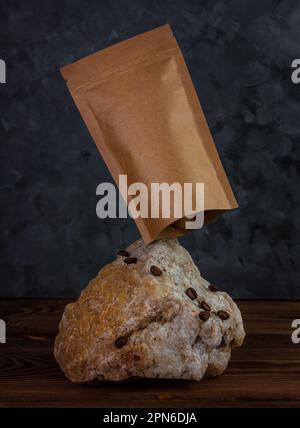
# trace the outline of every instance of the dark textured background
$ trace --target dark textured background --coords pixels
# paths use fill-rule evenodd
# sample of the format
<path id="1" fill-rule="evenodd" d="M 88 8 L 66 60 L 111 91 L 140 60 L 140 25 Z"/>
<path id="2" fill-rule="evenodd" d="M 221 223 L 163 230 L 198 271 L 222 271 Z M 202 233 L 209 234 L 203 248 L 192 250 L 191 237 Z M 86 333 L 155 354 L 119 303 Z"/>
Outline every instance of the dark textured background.
<path id="1" fill-rule="evenodd" d="M 97 50 L 168 22 L 172 27 L 184 54 L 222 160 L 241 208 L 226 214 L 200 231 L 182 239 L 205 277 L 237 297 L 300 298 L 299 220 L 300 212 L 298 201 L 299 186 L 300 86 L 291 83 L 291 61 L 300 57 L 300 3 L 295 1 L 256 0 L 246 1 L 153 0 L 67 1 L 10 1 L 1 1 L 0 24 L 0 57 L 7 61 L 7 85 L 0 85 L 1 191 L 0 296 L 76 296 L 103 265 L 113 259 L 116 249 L 125 246 L 139 236 L 132 220 L 99 220 L 95 213 L 97 183 L 112 180 L 73 102 L 59 73 L 60 67 Z"/>

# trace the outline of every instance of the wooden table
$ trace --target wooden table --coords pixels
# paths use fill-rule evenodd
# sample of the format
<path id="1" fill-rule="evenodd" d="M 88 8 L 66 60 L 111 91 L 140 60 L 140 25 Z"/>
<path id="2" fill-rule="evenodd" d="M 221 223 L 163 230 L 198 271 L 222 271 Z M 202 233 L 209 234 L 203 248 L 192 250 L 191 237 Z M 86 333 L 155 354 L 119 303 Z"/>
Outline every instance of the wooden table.
<path id="1" fill-rule="evenodd" d="M 293 319 L 300 318 L 300 302 L 250 301 L 237 302 L 243 314 L 247 336 L 243 347 L 235 350 L 227 371 L 220 377 L 199 382 L 160 380 L 141 380 L 130 383 L 89 386 L 75 385 L 68 381 L 58 367 L 53 356 L 53 343 L 59 321 L 67 300 L 0 300 L 0 318 L 5 320 L 7 327 L 7 344 L 0 344 L 0 407 L 150 407 L 243 407 L 248 406 L 261 407 L 265 406 L 278 407 L 300 407 L 300 345 L 293 344 L 291 340 L 291 324 Z"/>

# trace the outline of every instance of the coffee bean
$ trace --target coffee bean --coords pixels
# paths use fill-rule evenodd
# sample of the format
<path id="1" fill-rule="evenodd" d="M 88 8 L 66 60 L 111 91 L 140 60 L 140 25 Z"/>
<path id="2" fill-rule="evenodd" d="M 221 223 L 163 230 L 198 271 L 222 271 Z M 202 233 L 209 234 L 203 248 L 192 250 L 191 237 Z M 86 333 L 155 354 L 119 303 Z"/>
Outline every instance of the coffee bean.
<path id="1" fill-rule="evenodd" d="M 210 317 L 210 312 L 208 311 L 203 311 L 199 313 L 199 317 L 203 322 L 207 321 Z"/>
<path id="2" fill-rule="evenodd" d="M 126 257 L 124 260 L 125 263 L 128 264 L 133 264 L 137 262 L 137 258 L 135 257 Z"/>
<path id="3" fill-rule="evenodd" d="M 154 265 L 153 266 L 152 265 L 150 269 L 151 273 L 155 276 L 158 276 L 162 275 L 163 272 L 162 271 L 160 268 Z"/>
<path id="4" fill-rule="evenodd" d="M 208 286 L 208 287 L 211 292 L 215 292 L 219 291 L 218 288 L 211 284 Z"/>
<path id="5" fill-rule="evenodd" d="M 206 311 L 211 311 L 211 308 L 209 304 L 208 304 L 204 301 L 202 301 L 200 305 L 200 307 Z"/>
<path id="6" fill-rule="evenodd" d="M 119 250 L 118 253 L 118 255 L 125 257 L 129 257 L 130 255 L 130 253 L 124 250 Z"/>
<path id="7" fill-rule="evenodd" d="M 230 318 L 230 314 L 227 312 L 223 310 L 219 310 L 217 313 L 217 315 L 218 315 L 220 319 L 224 320 L 228 320 Z"/>
<path id="8" fill-rule="evenodd" d="M 123 336 L 121 337 L 119 337 L 115 342 L 115 346 L 119 349 L 126 345 L 127 343 L 127 338 Z"/>
<path id="9" fill-rule="evenodd" d="M 188 295 L 188 296 L 190 299 L 195 300 L 197 297 L 197 293 L 195 289 L 191 287 L 189 288 L 184 292 Z"/>

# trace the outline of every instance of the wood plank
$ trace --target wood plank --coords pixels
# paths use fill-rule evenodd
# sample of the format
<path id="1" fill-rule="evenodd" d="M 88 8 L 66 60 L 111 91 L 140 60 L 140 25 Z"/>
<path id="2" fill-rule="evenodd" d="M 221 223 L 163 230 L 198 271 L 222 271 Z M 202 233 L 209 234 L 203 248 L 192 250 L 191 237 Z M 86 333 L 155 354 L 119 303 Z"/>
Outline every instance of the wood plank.
<path id="1" fill-rule="evenodd" d="M 243 314 L 247 335 L 244 346 L 234 351 L 229 367 L 221 377 L 200 382 L 160 380 L 142 380 L 129 383 L 92 386 L 74 385 L 66 379 L 53 358 L 53 344 L 58 324 L 67 300 L 47 300 L 27 299 L 25 300 L 0 300 L 0 317 L 7 322 L 7 344 L 0 344 L 0 407 L 9 407 L 163 407 L 254 407 L 300 407 L 300 344 L 296 345 L 291 342 L 291 323 L 293 319 L 300 318 L 300 302 L 250 301 L 239 301 L 238 304 Z"/>

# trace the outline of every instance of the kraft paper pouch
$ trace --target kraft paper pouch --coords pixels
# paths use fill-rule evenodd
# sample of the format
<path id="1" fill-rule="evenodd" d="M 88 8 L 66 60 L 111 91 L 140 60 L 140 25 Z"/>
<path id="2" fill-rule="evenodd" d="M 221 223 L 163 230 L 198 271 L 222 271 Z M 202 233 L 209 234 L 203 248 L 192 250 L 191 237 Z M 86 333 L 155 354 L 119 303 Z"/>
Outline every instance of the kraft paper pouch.
<path id="1" fill-rule="evenodd" d="M 225 211 L 236 208 L 237 204 L 221 163 L 182 54 L 169 25 L 166 25 L 112 46 L 89 56 L 63 68 L 61 72 L 76 104 L 88 128 L 114 179 L 118 184 L 119 174 L 127 174 L 128 185 L 137 182 L 145 183 L 150 192 L 151 183 L 204 183 L 204 222 L 209 221 Z M 171 214 L 170 218 L 138 218 L 135 221 L 146 244 L 158 238 L 179 236 L 189 231 L 185 227 L 185 221 Z"/>

